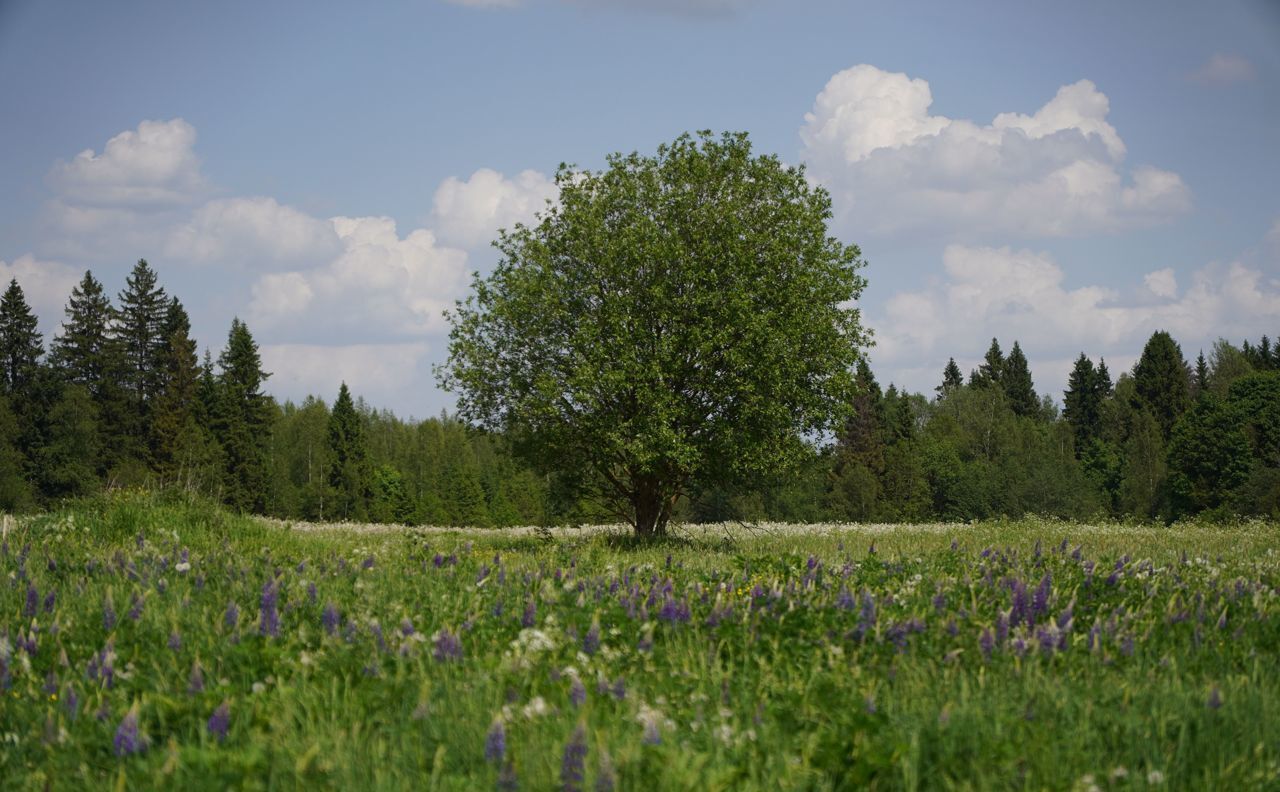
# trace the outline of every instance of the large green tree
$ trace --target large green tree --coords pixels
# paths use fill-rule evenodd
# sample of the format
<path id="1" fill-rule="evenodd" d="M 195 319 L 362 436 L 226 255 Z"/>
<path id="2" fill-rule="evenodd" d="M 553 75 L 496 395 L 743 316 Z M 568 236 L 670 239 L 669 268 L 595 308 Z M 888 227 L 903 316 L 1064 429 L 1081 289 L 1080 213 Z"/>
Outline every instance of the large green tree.
<path id="1" fill-rule="evenodd" d="M 126 287 L 119 297 L 112 332 L 114 342 L 118 345 L 120 357 L 120 384 L 126 395 L 127 405 L 119 429 L 126 445 L 125 455 L 150 464 L 150 427 L 152 403 L 164 386 L 164 357 L 167 344 L 165 330 L 169 306 L 164 289 L 158 285 L 156 273 L 144 259 L 139 259 L 126 280 Z"/>
<path id="2" fill-rule="evenodd" d="M 1019 416 L 1034 416 L 1040 410 L 1040 402 L 1035 392 L 1028 361 L 1016 340 L 1004 364 L 1000 383 L 1004 390 L 1009 407 Z"/>
<path id="3" fill-rule="evenodd" d="M 804 434 L 837 428 L 852 393 L 854 367 L 869 337 L 853 304 L 864 288 L 859 250 L 828 235 L 831 204 L 828 193 L 774 156 L 753 155 L 747 135 L 702 133 L 660 146 L 656 155 L 611 154 L 606 170 L 594 172 L 562 166 L 556 176 L 560 202 L 544 211 L 535 225 L 501 233 L 497 246 L 503 256 L 490 276 L 476 279 L 474 294 L 453 312 L 449 361 L 438 371 L 443 386 L 459 395 L 460 414 L 475 424 L 508 432 L 520 450 L 543 466 L 570 472 L 640 534 L 663 533 L 677 502 L 693 486 L 715 480 L 743 480 L 798 463 L 804 453 Z"/>
<path id="4" fill-rule="evenodd" d="M 14 278 L 0 299 L 0 387 L 20 416 L 24 412 L 19 403 L 25 400 L 35 383 L 43 350 L 42 336 L 37 327 L 39 321 L 26 302 L 24 291 Z"/>
<path id="5" fill-rule="evenodd" d="M 1190 405 L 1190 371 L 1177 343 L 1166 331 L 1156 331 L 1148 340 L 1133 371 L 1134 384 L 1137 398 L 1156 420 L 1163 437 L 1167 442 L 1175 422 Z"/>

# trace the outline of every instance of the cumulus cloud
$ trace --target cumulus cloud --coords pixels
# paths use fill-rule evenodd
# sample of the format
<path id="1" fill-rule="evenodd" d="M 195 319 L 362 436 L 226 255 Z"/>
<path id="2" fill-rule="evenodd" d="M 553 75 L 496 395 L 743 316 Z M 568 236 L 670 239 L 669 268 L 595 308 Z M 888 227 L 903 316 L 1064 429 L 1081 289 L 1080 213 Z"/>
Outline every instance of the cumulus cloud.
<path id="1" fill-rule="evenodd" d="M 329 221 L 343 249 L 335 259 L 315 268 L 265 275 L 254 284 L 249 315 L 254 322 L 274 333 L 300 335 L 343 331 L 359 338 L 440 334 L 446 327 L 441 313 L 465 292 L 468 284 L 467 253 L 459 249 L 441 246 L 430 230 L 418 229 L 401 238 L 392 219 L 381 217 L 335 217 Z"/>
<path id="2" fill-rule="evenodd" d="M 52 335 L 60 328 L 65 306 L 72 290 L 84 273 L 62 263 L 39 259 L 29 253 L 8 262 L 0 259 L 0 289 L 6 288 L 11 280 L 17 280 L 28 304 L 41 321 L 41 329 L 46 335 L 46 346 Z"/>
<path id="3" fill-rule="evenodd" d="M 1253 64 L 1239 55 L 1218 53 L 1212 56 L 1189 76 L 1192 81 L 1206 85 L 1224 85 L 1252 80 L 1258 75 Z"/>
<path id="4" fill-rule="evenodd" d="M 265 196 L 213 200 L 201 206 L 185 221 L 171 231 L 164 247 L 166 255 L 176 259 L 197 262 L 238 260 L 242 264 L 253 266 L 271 266 L 306 260 L 314 261 L 333 258 L 342 248 L 332 224 Z"/>
<path id="5" fill-rule="evenodd" d="M 267 344 L 260 347 L 264 369 L 272 373 L 269 383 L 273 392 L 284 398 L 298 399 L 311 394 L 318 394 L 331 402 L 344 380 L 355 392 L 377 405 L 386 404 L 388 400 L 403 401 L 404 392 L 420 380 L 424 361 L 430 349 L 426 342 L 334 345 L 299 344 Z"/>
<path id="6" fill-rule="evenodd" d="M 994 335 L 1008 348 L 1016 338 L 1030 357 L 1040 390 L 1059 397 L 1073 358 L 1082 350 L 1095 358 L 1101 354 L 1114 363 L 1129 360 L 1154 330 L 1167 329 L 1187 350 L 1210 345 L 1218 336 L 1238 340 L 1260 336 L 1280 313 L 1280 280 L 1239 263 L 1208 265 L 1191 274 L 1191 283 L 1179 296 L 1176 278 L 1171 268 L 1145 274 L 1142 287 L 1126 298 L 1119 290 L 1094 286 L 1066 287 L 1063 269 L 1046 253 L 1022 249 L 950 245 L 943 254 L 945 278 L 929 288 L 895 294 L 886 303 L 881 315 L 870 318 L 877 332 L 876 363 L 890 378 L 915 390 L 932 391 L 948 356 L 979 358 Z M 926 359 L 932 363 L 927 368 L 917 365 Z"/>
<path id="7" fill-rule="evenodd" d="M 530 222 L 558 193 L 553 179 L 537 171 L 527 169 L 511 179 L 492 169 L 483 168 L 476 171 L 465 181 L 452 177 L 446 178 L 435 191 L 432 214 L 433 226 L 439 230 L 442 240 L 465 247 L 484 245 L 495 239 L 499 228 L 510 228 L 517 222 Z"/>
<path id="8" fill-rule="evenodd" d="M 847 230 L 878 233 L 917 232 L 1051 236 L 1120 229 L 1164 220 L 1190 208 L 1190 192 L 1177 174 L 1145 165 L 1125 175 L 1120 167 L 1127 151 L 1116 129 L 1108 122 L 1109 100 L 1087 79 L 1060 88 L 1052 99 L 1032 114 L 1001 113 L 988 125 L 930 114 L 933 96 L 927 81 L 863 64 L 835 74 L 819 94 L 800 131 L 804 157 L 816 179 L 832 189 L 840 224 Z"/>
<path id="9" fill-rule="evenodd" d="M 197 197 L 205 189 L 198 158 L 194 154 L 195 128 L 181 118 L 164 121 L 142 121 L 136 130 L 127 130 L 111 138 L 99 154 L 87 148 L 70 161 L 56 163 L 49 176 L 50 183 L 68 203 L 101 206 L 141 208 L 186 203 Z"/>

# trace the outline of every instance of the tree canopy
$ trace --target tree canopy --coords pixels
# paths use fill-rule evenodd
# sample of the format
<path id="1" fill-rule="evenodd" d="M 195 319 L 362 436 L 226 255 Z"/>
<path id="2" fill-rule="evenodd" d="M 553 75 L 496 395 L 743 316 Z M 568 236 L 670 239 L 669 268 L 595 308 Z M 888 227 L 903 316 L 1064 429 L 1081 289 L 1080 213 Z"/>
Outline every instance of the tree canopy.
<path id="1" fill-rule="evenodd" d="M 746 480 L 787 467 L 802 459 L 805 435 L 838 427 L 854 392 L 854 369 L 869 338 L 854 302 L 864 289 L 859 249 L 827 235 L 831 198 L 806 180 L 803 169 L 785 166 L 773 155 L 753 155 L 746 133 L 698 133 L 659 147 L 656 155 L 614 154 L 600 173 L 562 165 L 556 176 L 560 202 L 545 209 L 536 224 L 502 232 L 495 244 L 503 256 L 491 276 L 475 279 L 474 294 L 451 313 L 450 359 L 437 371 L 442 386 L 458 394 L 460 415 L 481 427 L 505 431 L 524 454 L 545 468 L 567 473 L 642 534 L 663 532 L 678 498 L 694 485 L 717 480 Z"/>

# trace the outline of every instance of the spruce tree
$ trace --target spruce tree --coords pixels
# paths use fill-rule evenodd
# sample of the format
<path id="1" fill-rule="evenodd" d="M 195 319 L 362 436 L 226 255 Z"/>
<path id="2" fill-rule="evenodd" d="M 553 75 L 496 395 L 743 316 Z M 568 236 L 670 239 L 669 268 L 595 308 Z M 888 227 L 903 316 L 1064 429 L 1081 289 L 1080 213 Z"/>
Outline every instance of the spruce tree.
<path id="1" fill-rule="evenodd" d="M 163 386 L 162 360 L 166 344 L 164 329 L 168 311 L 168 302 L 163 288 L 158 286 L 156 272 L 141 258 L 126 279 L 126 288 L 119 296 L 119 308 L 116 314 L 112 335 L 119 347 L 121 359 L 121 383 L 128 405 L 122 427 L 128 446 L 127 453 L 149 463 L 151 403 Z"/>
<path id="2" fill-rule="evenodd" d="M 266 443 L 271 421 L 271 403 L 261 390 L 262 384 L 270 375 L 262 370 L 258 347 L 246 325 L 236 318 L 232 323 L 226 347 L 219 358 L 220 372 L 215 422 L 215 429 L 223 451 L 225 468 L 223 500 L 230 506 L 241 511 L 262 512 L 265 506 L 267 477 Z"/>
<path id="3" fill-rule="evenodd" d="M 339 519 L 352 520 L 363 520 L 367 518 L 370 493 L 370 475 L 367 452 L 361 417 L 356 410 L 347 385 L 343 382 L 329 418 L 328 432 L 330 455 L 329 483 L 332 493 L 332 514 Z"/>
<path id="4" fill-rule="evenodd" d="M 0 392 L 0 511 L 11 512 L 22 510 L 30 506 L 33 501 L 33 491 L 26 477 L 27 460 L 19 446 L 19 428 L 17 420 L 10 408 L 8 399 Z"/>
<path id="5" fill-rule="evenodd" d="M 944 369 L 942 383 L 934 389 L 940 399 L 955 391 L 963 385 L 963 376 L 953 357 L 951 357 Z"/>
<path id="6" fill-rule="evenodd" d="M 1209 397 L 1209 371 L 1206 359 L 1201 349 L 1197 358 L 1195 369 L 1191 383 L 1191 394 L 1192 398 L 1198 400 Z"/>
<path id="7" fill-rule="evenodd" d="M 8 397 L 16 414 L 21 418 L 25 412 L 23 401 L 29 397 L 37 375 L 40 358 L 43 354 L 42 337 L 37 328 L 38 320 L 26 302 L 23 291 L 17 281 L 13 278 L 0 301 L 0 386 Z"/>
<path id="8" fill-rule="evenodd" d="M 54 340 L 51 351 L 51 362 L 65 381 L 84 387 L 97 401 L 109 377 L 114 374 L 111 358 L 114 350 L 110 337 L 114 316 L 113 309 L 101 283 L 87 270 L 80 283 L 74 287 L 65 309 L 66 318 L 59 334 Z"/>
<path id="9" fill-rule="evenodd" d="M 991 344 L 984 357 L 984 361 L 975 372 L 971 373 L 970 384 L 979 387 L 992 387 L 1001 385 L 1005 366 L 1005 359 L 997 339 L 993 337 Z"/>
<path id="10" fill-rule="evenodd" d="M 190 467 L 201 467 L 209 461 L 191 457 L 203 455 L 196 452 L 208 447 L 206 432 L 207 419 L 199 393 L 201 369 L 196 352 L 196 343 L 190 336 L 189 315 L 176 297 L 169 301 L 164 325 L 165 347 L 159 362 L 162 376 L 160 389 L 153 402 L 150 425 L 150 448 L 155 467 L 163 482 L 172 483 L 183 481 L 192 482 Z"/>
<path id="11" fill-rule="evenodd" d="M 34 452 L 35 466 L 39 472 L 40 486 L 43 495 L 48 498 L 78 497 L 90 494 L 99 486 L 97 463 L 100 455 L 100 436 L 96 407 L 87 389 L 79 384 L 67 384 L 62 389 L 61 397 L 54 403 L 47 416 L 43 443 Z"/>
<path id="12" fill-rule="evenodd" d="M 1190 373 L 1179 346 L 1166 331 L 1156 331 L 1149 339 L 1133 372 L 1136 395 L 1141 405 L 1148 409 L 1160 428 L 1161 438 L 1167 442 L 1174 424 L 1190 404 Z"/>
<path id="13" fill-rule="evenodd" d="M 1039 399 L 1035 393 L 1027 359 L 1021 349 L 1019 343 L 1015 340 L 1012 350 L 1003 364 L 1000 380 L 1010 407 L 1018 416 L 1034 416 L 1040 409 Z"/>
<path id="14" fill-rule="evenodd" d="M 1097 396 L 1096 384 L 1098 377 L 1098 373 L 1090 359 L 1082 352 L 1074 365 L 1068 381 L 1068 387 L 1064 394 L 1063 418 L 1072 428 L 1075 440 L 1075 448 L 1077 457 L 1083 453 L 1091 439 L 1097 436 L 1099 428 L 1101 403 Z"/>

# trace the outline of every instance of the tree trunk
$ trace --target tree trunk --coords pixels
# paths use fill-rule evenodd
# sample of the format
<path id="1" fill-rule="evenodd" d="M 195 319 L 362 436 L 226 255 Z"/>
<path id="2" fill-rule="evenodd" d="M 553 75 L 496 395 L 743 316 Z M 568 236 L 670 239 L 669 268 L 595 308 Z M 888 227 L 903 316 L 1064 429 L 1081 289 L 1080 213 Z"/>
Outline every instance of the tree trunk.
<path id="1" fill-rule="evenodd" d="M 644 537 L 661 536 L 665 535 L 673 499 L 664 496 L 660 482 L 655 477 L 645 476 L 633 480 L 634 488 L 631 499 L 634 512 L 636 535 Z"/>

